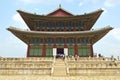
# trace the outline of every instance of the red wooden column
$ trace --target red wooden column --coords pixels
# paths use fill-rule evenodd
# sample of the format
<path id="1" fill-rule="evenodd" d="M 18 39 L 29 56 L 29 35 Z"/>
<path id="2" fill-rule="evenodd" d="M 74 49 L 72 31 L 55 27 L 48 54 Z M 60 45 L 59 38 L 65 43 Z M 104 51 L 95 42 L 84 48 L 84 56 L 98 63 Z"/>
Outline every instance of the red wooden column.
<path id="1" fill-rule="evenodd" d="M 46 46 L 45 41 L 46 43 L 46 39 L 47 38 L 43 37 L 43 41 L 42 50 L 42 57 L 45 57 L 46 55 Z"/>
<path id="2" fill-rule="evenodd" d="M 30 44 L 28 44 L 27 53 L 27 57 L 30 57 Z"/>
<path id="3" fill-rule="evenodd" d="M 56 40 L 56 38 L 57 37 L 53 36 L 54 44 L 53 43 L 53 48 L 57 48 L 57 45 L 55 44 Z"/>
<path id="4" fill-rule="evenodd" d="M 93 50 L 93 46 L 94 45 L 90 44 L 91 56 L 92 57 L 94 57 Z"/>
<path id="5" fill-rule="evenodd" d="M 43 44 L 42 49 L 42 57 L 45 57 L 46 55 L 46 46 L 47 45 Z"/>
<path id="6" fill-rule="evenodd" d="M 73 55 L 78 55 L 78 45 L 76 44 L 75 43 L 74 48 L 75 54 Z"/>

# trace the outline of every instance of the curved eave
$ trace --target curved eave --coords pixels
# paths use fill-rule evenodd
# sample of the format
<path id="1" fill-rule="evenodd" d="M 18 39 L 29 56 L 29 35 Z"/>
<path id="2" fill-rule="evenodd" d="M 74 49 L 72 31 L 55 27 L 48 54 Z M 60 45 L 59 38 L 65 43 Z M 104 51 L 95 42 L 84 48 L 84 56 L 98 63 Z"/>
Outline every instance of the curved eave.
<path id="1" fill-rule="evenodd" d="M 103 10 L 102 9 L 98 9 L 98 10 L 89 13 L 85 13 L 80 15 L 74 15 L 74 16 L 47 16 L 48 14 L 47 15 L 40 15 L 35 13 L 27 12 L 27 11 L 23 11 L 23 10 L 17 10 L 17 12 L 19 12 L 20 14 L 24 14 L 29 16 L 32 16 L 32 17 L 45 17 L 46 19 L 47 17 L 53 17 L 53 18 L 61 18 L 61 17 L 80 17 L 80 16 L 87 16 L 88 15 L 96 14 L 96 13 L 103 12 Z M 50 13 L 49 14 L 50 14 Z M 73 15 L 73 14 L 72 15 Z"/>
<path id="2" fill-rule="evenodd" d="M 79 21 L 79 20 L 83 22 L 85 22 L 86 26 L 84 26 L 85 31 L 86 30 L 90 30 L 97 20 L 103 11 L 104 10 L 99 9 L 99 10 L 89 13 L 82 14 L 82 15 L 68 16 L 48 16 L 35 14 L 27 12 L 21 10 L 17 10 L 23 19 L 31 30 L 35 30 L 33 26 L 34 26 L 32 22 L 39 21 L 55 21 L 60 20 L 64 21 L 62 20 L 69 21 Z"/>
<path id="3" fill-rule="evenodd" d="M 56 36 L 57 37 L 62 37 L 60 36 L 65 37 L 63 36 L 70 37 L 74 37 L 72 36 L 77 37 L 90 37 L 92 40 L 92 44 L 93 44 L 99 40 L 107 33 L 114 28 L 108 26 L 107 27 L 96 30 L 86 31 L 78 31 L 64 32 L 57 32 L 43 31 L 29 31 L 16 28 L 12 27 L 8 28 L 6 28 L 19 38 L 26 43 L 29 42 L 26 40 L 31 38 L 29 37 L 36 37 L 34 36 L 39 37 L 52 37 Z"/>

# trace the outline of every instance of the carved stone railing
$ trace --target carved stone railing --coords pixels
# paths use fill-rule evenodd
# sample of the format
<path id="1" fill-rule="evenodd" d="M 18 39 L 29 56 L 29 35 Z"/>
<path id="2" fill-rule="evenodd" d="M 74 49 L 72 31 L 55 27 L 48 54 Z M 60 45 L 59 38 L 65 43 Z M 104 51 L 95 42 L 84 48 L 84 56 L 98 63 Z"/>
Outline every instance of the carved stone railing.
<path id="1" fill-rule="evenodd" d="M 87 76 L 88 75 L 97 75 L 95 76 L 99 75 L 103 76 L 107 75 L 108 76 L 120 75 L 120 68 L 69 68 L 69 75 L 75 76 L 82 75 L 80 76 L 85 75 Z"/>
<path id="2" fill-rule="evenodd" d="M 43 76 L 43 74 L 47 75 L 51 75 L 51 71 L 53 66 L 53 58 L 0 58 L 0 73 L 1 75 L 6 74 L 13 74 L 11 75 L 15 74 L 13 75 L 18 74 L 42 74 Z"/>
<path id="3" fill-rule="evenodd" d="M 102 76 L 107 75 L 112 75 L 110 76 L 115 75 L 120 75 L 120 61 L 107 60 L 101 59 L 97 59 L 97 60 L 92 58 L 92 60 L 88 58 L 89 59 L 84 58 L 83 60 L 83 58 L 80 60 L 75 60 L 77 61 L 73 60 L 67 60 L 66 62 L 67 66 L 66 64 L 67 68 L 67 74 L 70 75 L 104 75 Z"/>

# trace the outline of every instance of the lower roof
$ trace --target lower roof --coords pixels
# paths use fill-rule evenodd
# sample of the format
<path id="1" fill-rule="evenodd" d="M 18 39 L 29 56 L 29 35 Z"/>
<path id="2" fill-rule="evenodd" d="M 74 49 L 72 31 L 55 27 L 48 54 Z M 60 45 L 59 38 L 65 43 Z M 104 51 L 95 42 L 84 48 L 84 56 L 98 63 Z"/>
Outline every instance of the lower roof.
<path id="1" fill-rule="evenodd" d="M 70 32 L 66 31 L 60 31 L 62 32 L 58 31 L 60 32 L 56 31 L 57 32 L 53 31 L 55 32 L 49 31 L 35 31 L 25 30 L 13 27 L 10 27 L 6 29 L 12 32 L 12 33 L 20 39 L 27 44 L 28 44 L 29 39 L 33 37 L 43 37 L 44 38 L 51 37 L 55 38 L 60 37 L 75 37 L 73 38 L 80 37 L 88 37 L 92 39 L 92 44 L 93 44 L 99 40 L 104 36 L 111 30 L 114 29 L 112 27 L 108 26 L 100 29 L 85 31 L 68 31 Z"/>

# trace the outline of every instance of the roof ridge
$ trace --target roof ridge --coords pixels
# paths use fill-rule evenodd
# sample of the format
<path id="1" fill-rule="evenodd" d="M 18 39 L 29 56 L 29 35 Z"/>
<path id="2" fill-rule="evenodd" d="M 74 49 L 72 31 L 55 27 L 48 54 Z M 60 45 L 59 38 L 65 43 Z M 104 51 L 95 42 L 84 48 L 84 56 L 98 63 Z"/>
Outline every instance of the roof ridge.
<path id="1" fill-rule="evenodd" d="M 59 10 L 62 10 L 67 13 L 73 16 L 74 14 L 61 7 L 61 5 L 58 5 L 60 6 L 46 15 L 48 16 L 53 13 Z"/>

